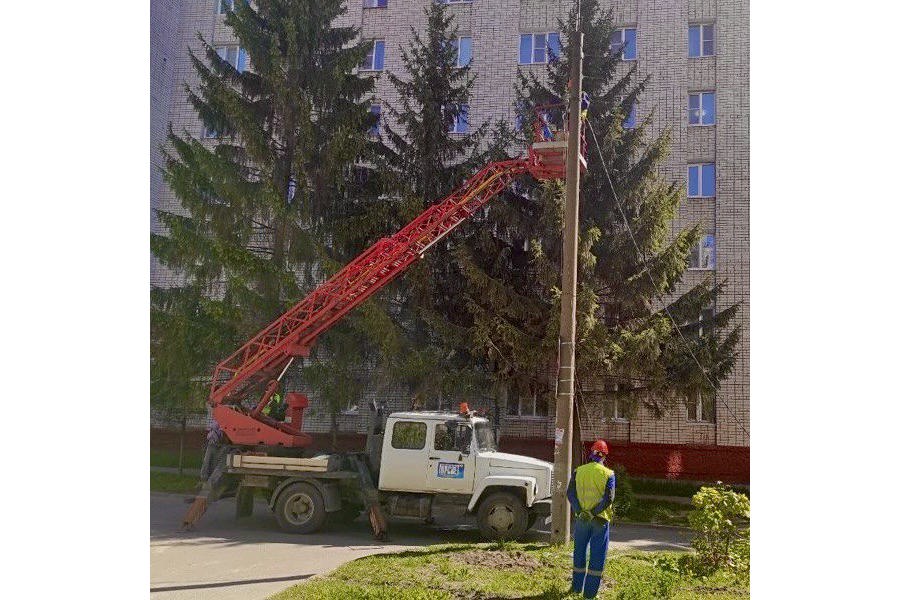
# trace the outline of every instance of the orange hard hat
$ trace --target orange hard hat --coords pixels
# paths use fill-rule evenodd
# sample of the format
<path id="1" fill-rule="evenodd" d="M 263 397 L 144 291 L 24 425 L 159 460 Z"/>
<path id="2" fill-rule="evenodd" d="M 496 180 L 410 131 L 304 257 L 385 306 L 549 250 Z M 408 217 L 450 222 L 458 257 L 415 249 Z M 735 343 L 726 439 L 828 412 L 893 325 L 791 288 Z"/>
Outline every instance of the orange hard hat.
<path id="1" fill-rule="evenodd" d="M 608 447 L 606 442 L 602 439 L 599 439 L 593 443 L 591 447 L 591 453 L 601 453 L 604 455 L 608 455 L 609 453 Z"/>

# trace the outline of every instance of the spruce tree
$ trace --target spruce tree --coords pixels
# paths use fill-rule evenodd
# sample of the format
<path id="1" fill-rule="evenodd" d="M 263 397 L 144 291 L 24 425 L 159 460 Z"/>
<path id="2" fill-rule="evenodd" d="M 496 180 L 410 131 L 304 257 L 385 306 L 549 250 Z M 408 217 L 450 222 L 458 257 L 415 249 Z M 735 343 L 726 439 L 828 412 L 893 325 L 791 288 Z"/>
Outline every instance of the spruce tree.
<path id="1" fill-rule="evenodd" d="M 332 26 L 344 9 L 340 0 L 259 0 L 253 4 L 238 2 L 225 20 L 246 54 L 222 57 L 201 37 L 199 54 L 189 54 L 200 85 L 186 88 L 187 95 L 207 131 L 216 138 L 211 143 L 170 129 L 164 178 L 182 205 L 179 210 L 158 212 L 165 234 L 151 236 L 151 249 L 160 262 L 183 279 L 181 287 L 152 289 L 152 341 L 153 397 L 162 402 L 177 402 L 190 382 L 209 374 L 211 367 L 312 289 L 321 279 L 324 272 L 347 259 L 340 234 L 347 196 L 356 194 L 348 171 L 370 144 L 365 134 L 373 121 L 366 98 L 374 87 L 371 79 L 354 74 L 371 45 L 359 42 L 356 28 Z"/>
<path id="2" fill-rule="evenodd" d="M 373 176 L 384 193 L 377 201 L 380 208 L 360 207 L 361 215 L 378 214 L 384 217 L 373 230 L 361 225 L 357 232 L 371 242 L 386 231 L 396 231 L 429 206 L 442 200 L 467 177 L 490 161 L 507 142 L 508 132 L 502 123 L 492 128 L 488 121 L 475 128 L 468 123 L 466 110 L 474 80 L 470 66 L 458 60 L 457 28 L 447 7 L 439 2 L 426 7 L 427 25 L 422 36 L 413 29 L 411 44 L 401 49 L 401 60 L 406 74 L 386 73 L 399 99 L 396 103 L 386 102 L 379 154 L 374 163 Z M 451 249 L 460 233 L 454 234 L 431 247 L 425 257 L 391 287 L 383 304 L 382 318 L 374 325 L 379 331 L 378 338 L 392 340 L 381 348 L 391 356 L 383 363 L 391 380 L 410 388 L 413 395 L 424 402 L 426 398 L 471 393 L 482 384 L 467 363 L 446 344 L 439 330 L 445 329 L 446 314 L 455 311 L 463 281 L 455 267 Z M 468 124 L 465 132 L 452 131 L 460 121 Z"/>
<path id="3" fill-rule="evenodd" d="M 601 12 L 597 0 L 585 0 L 580 4 L 584 37 L 584 89 L 589 98 L 587 170 L 582 177 L 580 211 L 579 285 L 577 300 L 577 370 L 579 383 L 617 384 L 618 393 L 633 412 L 639 402 L 660 414 L 681 400 L 701 394 L 709 397 L 733 368 L 739 331 L 730 325 L 738 306 L 717 307 L 713 323 L 705 323 L 702 336 L 698 335 L 700 311 L 715 303 L 725 283 L 714 284 L 708 279 L 679 294 L 679 288 L 691 249 L 700 239 L 699 225 L 669 235 L 683 191 L 681 182 L 664 181 L 658 171 L 668 152 L 669 132 L 652 139 L 648 134 L 650 118 L 630 130 L 622 126 L 630 107 L 639 99 L 647 81 L 636 81 L 634 68 L 619 78 L 619 54 L 609 48 L 613 24 L 609 14 Z M 464 276 L 465 309 L 448 314 L 472 363 L 491 373 L 492 378 L 520 394 L 552 396 L 556 374 L 564 189 L 562 181 L 538 182 L 524 180 L 501 201 L 495 201 L 481 226 L 471 232 L 453 253 Z M 534 106 L 567 102 L 568 42 L 575 26 L 575 9 L 561 26 L 563 42 L 562 54 L 549 62 L 545 76 L 519 73 L 518 108 L 523 125 L 521 144 L 529 143 Z M 615 200 L 593 139 L 595 133 L 631 234 Z M 702 363 L 701 371 L 691 353 Z M 679 326 L 673 327 L 670 313 Z"/>

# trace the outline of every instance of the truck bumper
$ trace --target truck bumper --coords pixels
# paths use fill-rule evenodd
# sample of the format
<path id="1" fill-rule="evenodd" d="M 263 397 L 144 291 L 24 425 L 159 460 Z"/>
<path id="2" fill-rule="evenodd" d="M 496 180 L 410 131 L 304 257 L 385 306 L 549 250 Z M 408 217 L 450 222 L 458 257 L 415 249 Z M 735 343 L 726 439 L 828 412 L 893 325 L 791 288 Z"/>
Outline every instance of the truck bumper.
<path id="1" fill-rule="evenodd" d="M 545 516 L 551 514 L 551 501 L 550 497 L 545 499 L 539 500 L 534 502 L 531 507 L 531 511 L 540 516 Z"/>

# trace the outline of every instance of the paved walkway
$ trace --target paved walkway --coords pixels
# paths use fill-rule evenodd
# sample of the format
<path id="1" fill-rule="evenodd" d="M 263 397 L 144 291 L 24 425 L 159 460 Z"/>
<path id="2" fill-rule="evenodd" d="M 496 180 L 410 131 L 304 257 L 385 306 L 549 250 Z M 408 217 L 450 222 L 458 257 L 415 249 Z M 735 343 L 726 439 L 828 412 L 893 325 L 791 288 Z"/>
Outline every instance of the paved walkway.
<path id="1" fill-rule="evenodd" d="M 234 499 L 215 502 L 192 532 L 179 532 L 180 521 L 187 508 L 182 495 L 151 493 L 151 585 L 151 600 L 262 600 L 283 589 L 318 574 L 329 572 L 345 562 L 371 554 L 390 552 L 438 543 L 479 541 L 474 522 L 453 526 L 439 523 L 430 527 L 417 523 L 391 523 L 391 542 L 374 542 L 367 525 L 361 521 L 350 525 L 332 527 L 313 535 L 299 536 L 281 532 L 264 502 L 257 501 L 253 517 L 239 521 L 234 520 Z M 685 529 L 619 524 L 612 528 L 612 549 L 670 550 L 687 548 L 689 538 Z M 527 538 L 534 541 L 546 541 L 549 532 L 532 530 Z"/>

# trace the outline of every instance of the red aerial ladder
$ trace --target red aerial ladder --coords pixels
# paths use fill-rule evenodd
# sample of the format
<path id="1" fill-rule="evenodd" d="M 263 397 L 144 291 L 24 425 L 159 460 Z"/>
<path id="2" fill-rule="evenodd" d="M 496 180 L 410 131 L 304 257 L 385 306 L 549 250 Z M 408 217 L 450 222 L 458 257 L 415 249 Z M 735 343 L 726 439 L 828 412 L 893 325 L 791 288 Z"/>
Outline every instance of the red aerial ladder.
<path id="1" fill-rule="evenodd" d="M 312 439 L 301 431 L 303 411 L 309 404 L 305 395 L 293 391 L 285 395 L 286 417 L 284 422 L 268 417 L 263 411 L 279 388 L 281 379 L 295 358 L 308 356 L 318 336 L 392 280 L 423 255 L 426 251 L 498 194 L 516 177 L 527 172 L 537 179 L 565 178 L 567 143 L 567 120 L 562 105 L 545 105 L 535 108 L 534 139 L 525 157 L 490 163 L 470 178 L 439 203 L 433 205 L 391 237 L 382 238 L 215 367 L 208 402 L 215 418 L 232 444 L 277 446 L 301 448 L 311 444 Z M 242 402 L 264 387 L 262 395 L 252 408 L 245 408 Z M 585 142 L 582 136 L 579 161 L 585 169 Z"/>

